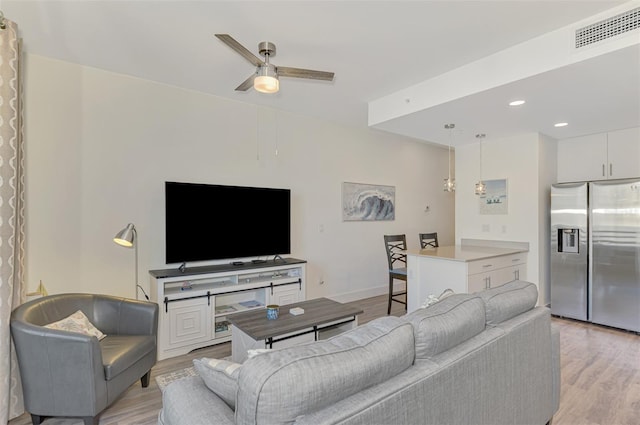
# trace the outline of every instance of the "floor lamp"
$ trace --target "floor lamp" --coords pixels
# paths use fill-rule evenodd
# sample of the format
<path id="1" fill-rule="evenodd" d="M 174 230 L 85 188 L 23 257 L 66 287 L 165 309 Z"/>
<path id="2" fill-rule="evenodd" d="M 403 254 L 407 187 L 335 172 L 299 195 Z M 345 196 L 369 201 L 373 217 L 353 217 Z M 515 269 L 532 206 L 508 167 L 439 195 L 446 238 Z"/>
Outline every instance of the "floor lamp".
<path id="1" fill-rule="evenodd" d="M 135 226 L 130 222 L 126 227 L 117 233 L 113 239 L 114 242 L 119 245 L 128 248 L 135 247 L 135 296 L 138 300 L 138 289 L 140 286 L 138 283 L 138 254 L 137 233 Z"/>

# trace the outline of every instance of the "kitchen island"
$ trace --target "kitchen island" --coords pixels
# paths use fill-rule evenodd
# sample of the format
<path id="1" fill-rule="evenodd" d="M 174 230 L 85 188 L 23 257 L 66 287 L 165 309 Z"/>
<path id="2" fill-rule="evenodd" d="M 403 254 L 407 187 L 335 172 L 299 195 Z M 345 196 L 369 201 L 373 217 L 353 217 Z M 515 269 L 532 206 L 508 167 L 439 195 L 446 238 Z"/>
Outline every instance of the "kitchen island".
<path id="1" fill-rule="evenodd" d="M 449 288 L 456 293 L 470 293 L 501 285 L 513 280 L 526 280 L 526 273 L 527 255 L 530 245 L 526 242 L 498 241 L 471 239 L 462 239 L 461 244 L 452 246 L 444 246 L 433 249 L 407 250 L 407 266 L 408 270 L 407 289 L 407 311 L 411 312 L 420 307 L 430 295 L 438 296 Z"/>

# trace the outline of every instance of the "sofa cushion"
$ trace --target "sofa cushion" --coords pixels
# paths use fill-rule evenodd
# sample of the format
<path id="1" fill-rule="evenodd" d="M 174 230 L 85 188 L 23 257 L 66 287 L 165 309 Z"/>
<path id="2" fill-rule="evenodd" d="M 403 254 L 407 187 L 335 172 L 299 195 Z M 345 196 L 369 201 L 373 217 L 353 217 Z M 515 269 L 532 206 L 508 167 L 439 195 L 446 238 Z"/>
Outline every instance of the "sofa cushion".
<path id="1" fill-rule="evenodd" d="M 238 387 L 237 380 L 241 364 L 236 363 L 224 360 L 204 358 L 199 360 L 194 358 L 193 363 L 198 374 L 203 380 L 206 386 L 233 409 L 235 409 L 236 394 Z"/>
<path id="2" fill-rule="evenodd" d="M 425 308 L 421 308 L 401 318 L 412 324 L 414 329 L 416 358 L 430 358 L 451 348 L 469 339 L 482 332 L 485 328 L 485 306 L 481 298 L 468 294 L 454 294 Z"/>
<path id="3" fill-rule="evenodd" d="M 538 293 L 536 285 L 530 282 L 516 280 L 494 288 L 479 292 L 476 295 L 480 296 L 485 302 L 486 320 L 487 325 L 497 325 L 535 307 L 538 299 Z"/>
<path id="4" fill-rule="evenodd" d="M 239 388 L 236 403 L 236 421 L 238 425 L 261 423 L 277 424 L 292 423 L 297 417 L 321 409 L 362 390 L 387 380 L 411 366 L 414 360 L 413 330 L 410 324 L 396 317 L 383 317 L 327 340 L 271 351 L 247 360 L 242 366 L 238 379 Z"/>
<path id="5" fill-rule="evenodd" d="M 105 375 L 105 379 L 108 381 L 118 375 L 151 352 L 156 352 L 156 340 L 155 336 L 145 335 L 110 335 L 101 340 L 100 344 Z"/>

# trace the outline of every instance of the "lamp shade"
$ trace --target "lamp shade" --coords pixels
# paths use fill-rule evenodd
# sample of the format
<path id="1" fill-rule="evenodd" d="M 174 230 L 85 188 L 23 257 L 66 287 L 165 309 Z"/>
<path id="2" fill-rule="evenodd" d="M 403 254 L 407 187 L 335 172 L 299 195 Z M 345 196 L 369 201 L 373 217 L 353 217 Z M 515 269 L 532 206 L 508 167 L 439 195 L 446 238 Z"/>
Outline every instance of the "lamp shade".
<path id="1" fill-rule="evenodd" d="M 117 233 L 114 238 L 114 242 L 122 246 L 127 247 L 133 247 L 135 240 L 135 233 L 136 233 L 134 224 L 129 223 L 126 227 Z"/>

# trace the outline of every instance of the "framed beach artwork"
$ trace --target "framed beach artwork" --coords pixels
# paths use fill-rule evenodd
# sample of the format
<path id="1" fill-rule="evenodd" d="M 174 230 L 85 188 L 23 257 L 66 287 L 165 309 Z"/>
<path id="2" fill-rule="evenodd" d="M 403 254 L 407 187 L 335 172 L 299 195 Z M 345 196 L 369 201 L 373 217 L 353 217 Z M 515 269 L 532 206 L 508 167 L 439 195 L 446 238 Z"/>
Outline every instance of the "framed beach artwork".
<path id="1" fill-rule="evenodd" d="M 480 214 L 489 215 L 508 214 L 508 204 L 507 181 L 506 179 L 499 179 L 497 180 L 485 180 L 486 188 L 486 193 L 479 196 L 479 210 Z"/>
<path id="2" fill-rule="evenodd" d="M 342 215 L 343 221 L 390 221 L 395 220 L 395 186 L 390 186 L 343 182 L 342 187 Z"/>

